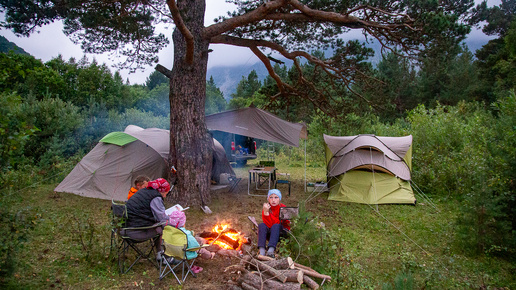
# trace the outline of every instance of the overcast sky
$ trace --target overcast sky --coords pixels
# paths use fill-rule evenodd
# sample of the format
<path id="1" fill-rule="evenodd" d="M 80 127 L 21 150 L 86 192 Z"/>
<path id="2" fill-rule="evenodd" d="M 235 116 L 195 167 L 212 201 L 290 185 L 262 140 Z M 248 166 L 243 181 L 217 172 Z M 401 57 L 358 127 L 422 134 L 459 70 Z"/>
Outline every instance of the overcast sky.
<path id="1" fill-rule="evenodd" d="M 35 33 L 28 37 L 18 37 L 11 32 L 4 29 L 0 30 L 0 34 L 16 44 L 35 57 L 40 59 L 45 62 L 61 54 L 65 60 L 74 57 L 79 60 L 85 55 L 82 51 L 79 46 L 73 44 L 62 32 L 62 23 L 53 23 L 40 29 L 39 33 Z M 210 54 L 208 65 L 209 67 L 216 66 L 251 65 L 259 60 L 247 49 L 224 45 L 211 45 L 210 48 L 214 50 Z M 225 2 L 224 0 L 207 0 L 207 5 L 205 21 L 206 26 L 213 23 L 213 19 L 221 15 L 226 15 L 226 11 L 232 11 L 234 6 Z M 153 66 L 149 66 L 146 70 L 130 74 L 126 71 L 120 71 L 124 79 L 129 78 L 131 84 L 140 84 L 144 83 L 148 75 L 154 70 Z M 170 69 L 172 65 L 173 49 L 172 44 L 160 51 L 159 55 L 159 63 Z M 86 54 L 90 61 L 94 58 L 100 63 L 105 63 L 109 65 L 117 61 L 106 54 L 102 55 L 90 54 Z M 490 38 L 478 30 L 472 32 L 469 37 L 481 41 L 487 42 Z M 501 0 L 488 0 L 488 6 L 499 5 Z M 356 31 L 356 36 L 359 37 L 360 33 Z M 171 35 L 172 29 L 167 31 Z M 479 4 L 480 0 L 474 0 Z"/>

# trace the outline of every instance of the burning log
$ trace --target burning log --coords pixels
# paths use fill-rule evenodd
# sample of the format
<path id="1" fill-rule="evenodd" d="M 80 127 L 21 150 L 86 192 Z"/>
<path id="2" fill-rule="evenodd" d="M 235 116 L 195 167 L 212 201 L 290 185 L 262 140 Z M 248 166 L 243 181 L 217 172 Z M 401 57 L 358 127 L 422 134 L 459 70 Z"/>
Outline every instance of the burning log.
<path id="1" fill-rule="evenodd" d="M 225 234 L 220 234 L 212 232 L 204 232 L 199 235 L 199 236 L 206 239 L 208 243 L 212 242 L 216 239 L 230 247 L 232 249 L 238 249 L 240 245 L 241 244 L 240 239 L 234 240 Z"/>

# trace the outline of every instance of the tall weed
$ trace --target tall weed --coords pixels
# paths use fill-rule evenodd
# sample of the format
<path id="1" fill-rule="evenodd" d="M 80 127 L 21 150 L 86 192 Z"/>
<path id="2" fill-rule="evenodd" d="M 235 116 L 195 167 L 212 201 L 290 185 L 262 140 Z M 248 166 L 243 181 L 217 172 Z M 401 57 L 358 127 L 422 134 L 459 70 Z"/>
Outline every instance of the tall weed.
<path id="1" fill-rule="evenodd" d="M 30 237 L 33 228 L 37 225 L 40 215 L 33 212 L 29 206 L 21 207 L 12 207 L 13 203 L 21 203 L 21 197 L 13 191 L 5 189 L 1 191 L 0 196 L 0 285 L 7 283 L 7 278 L 12 276 L 19 266 L 21 258 L 20 251 L 26 244 Z"/>

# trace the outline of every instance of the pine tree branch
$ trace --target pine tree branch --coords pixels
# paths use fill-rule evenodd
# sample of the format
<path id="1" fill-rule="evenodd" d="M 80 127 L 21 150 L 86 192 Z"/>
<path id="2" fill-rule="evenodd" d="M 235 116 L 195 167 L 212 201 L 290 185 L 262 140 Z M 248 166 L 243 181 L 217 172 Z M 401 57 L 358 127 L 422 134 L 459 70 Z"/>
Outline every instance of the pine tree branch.
<path id="1" fill-rule="evenodd" d="M 186 26 L 181 16 L 180 12 L 178 8 L 175 0 L 168 0 L 167 2 L 175 24 L 185 39 L 186 45 L 186 51 L 185 60 L 187 64 L 193 64 L 194 54 L 194 38 L 192 34 Z"/>

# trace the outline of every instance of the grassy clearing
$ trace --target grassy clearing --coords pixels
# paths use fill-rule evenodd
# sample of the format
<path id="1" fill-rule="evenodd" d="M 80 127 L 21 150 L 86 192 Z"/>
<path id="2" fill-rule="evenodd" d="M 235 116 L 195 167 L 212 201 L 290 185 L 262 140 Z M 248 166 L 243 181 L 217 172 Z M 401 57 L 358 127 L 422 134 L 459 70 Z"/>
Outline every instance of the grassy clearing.
<path id="1" fill-rule="evenodd" d="M 440 289 L 491 288 L 516 289 L 515 264 L 496 257 L 467 257 L 455 246 L 454 221 L 458 212 L 459 203 L 453 200 L 434 199 L 438 210 L 422 202 L 416 206 L 394 205 L 375 206 L 327 201 L 327 194 L 323 193 L 304 206 L 311 215 L 310 220 L 320 228 L 315 238 L 308 240 L 300 236 L 296 237 L 301 245 L 301 252 L 291 253 L 300 262 L 314 266 L 319 271 L 332 276 L 334 281 L 325 284 L 326 289 L 395 289 L 404 283 L 405 289 L 422 288 Z M 70 194 L 53 194 L 54 185 L 39 185 L 32 188 L 10 194 L 10 212 L 21 216 L 34 225 L 22 247 L 14 252 L 15 268 L 12 276 L 1 277 L 4 288 L 150 288 L 171 289 L 178 288 L 176 282 L 170 277 L 159 282 L 156 271 L 146 263 L 139 263 L 128 274 L 118 275 L 116 264 L 110 255 L 109 207 L 110 201 L 86 198 Z M 247 171 L 253 164 L 236 169 L 237 175 L 244 178 L 234 193 L 219 192 L 213 195 L 212 202 L 209 206 L 214 213 L 206 216 L 200 209 L 192 207 L 187 211 L 188 227 L 198 232 L 205 230 L 221 220 L 230 221 L 234 227 L 248 233 L 253 232 L 246 216 L 251 215 L 260 218 L 260 207 L 266 198 L 247 196 Z M 224 272 L 224 268 L 239 261 L 218 257 L 213 260 L 200 262 L 205 269 L 196 279 L 189 279 L 184 289 L 222 289 L 232 275 Z M 280 161 L 277 166 L 280 171 L 291 173 L 293 182 L 292 194 L 289 198 L 284 190 L 284 203 L 291 206 L 304 202 L 311 194 L 303 191 L 304 168 Z M 324 167 L 312 166 L 307 169 L 307 180 L 311 182 L 325 179 Z M 317 255 L 310 254 L 317 246 L 322 246 Z M 298 243 L 292 239 L 288 243 Z"/>

